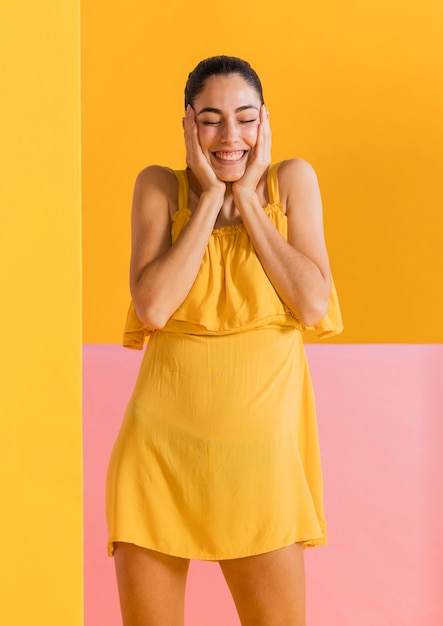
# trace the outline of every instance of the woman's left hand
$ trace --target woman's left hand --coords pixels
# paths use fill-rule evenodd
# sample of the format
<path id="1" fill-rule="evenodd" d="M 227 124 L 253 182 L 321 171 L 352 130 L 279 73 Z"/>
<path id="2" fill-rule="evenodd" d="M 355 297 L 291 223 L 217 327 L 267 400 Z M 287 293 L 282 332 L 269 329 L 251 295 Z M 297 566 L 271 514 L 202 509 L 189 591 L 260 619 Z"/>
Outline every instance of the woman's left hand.
<path id="1" fill-rule="evenodd" d="M 257 141 L 252 153 L 250 161 L 242 177 L 233 183 L 232 188 L 234 194 L 243 190 L 256 191 L 258 184 L 267 168 L 271 162 L 271 131 L 269 121 L 269 114 L 263 104 L 260 110 L 260 123 L 258 127 L 257 137 Z"/>

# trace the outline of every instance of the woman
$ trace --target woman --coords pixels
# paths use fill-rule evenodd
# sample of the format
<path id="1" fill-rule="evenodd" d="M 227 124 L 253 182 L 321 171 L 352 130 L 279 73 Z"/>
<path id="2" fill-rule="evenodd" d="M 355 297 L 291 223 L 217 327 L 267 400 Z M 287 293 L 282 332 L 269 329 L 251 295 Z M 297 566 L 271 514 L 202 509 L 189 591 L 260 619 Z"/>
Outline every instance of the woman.
<path id="1" fill-rule="evenodd" d="M 305 161 L 294 159 L 271 165 L 271 133 L 259 78 L 246 61 L 231 57 L 215 57 L 202 61 L 189 76 L 185 91 L 184 132 L 188 170 L 175 172 L 155 165 L 142 171 L 136 181 L 132 214 L 131 303 L 126 326 L 125 346 L 139 348 L 149 338 L 140 373 L 113 452 L 108 473 L 107 500 L 110 556 L 114 554 L 124 626 L 177 626 L 183 623 L 185 583 L 190 558 L 218 560 L 233 597 L 243 626 L 301 626 L 305 624 L 303 547 L 325 543 L 320 464 L 313 394 L 300 333 L 307 327 L 316 327 L 320 335 L 339 333 L 341 322 L 331 278 L 323 233 L 321 201 L 315 173 Z"/>

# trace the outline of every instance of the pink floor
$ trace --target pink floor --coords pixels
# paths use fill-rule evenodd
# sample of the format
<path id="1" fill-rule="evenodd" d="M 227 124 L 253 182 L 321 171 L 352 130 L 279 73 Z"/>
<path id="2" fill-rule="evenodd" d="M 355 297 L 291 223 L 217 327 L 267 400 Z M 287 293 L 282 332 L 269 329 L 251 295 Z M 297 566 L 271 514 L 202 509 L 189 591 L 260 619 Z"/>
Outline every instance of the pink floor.
<path id="1" fill-rule="evenodd" d="M 329 528 L 329 546 L 306 551 L 309 626 L 441 626 L 443 622 L 443 539 L 443 345 L 307 345 L 307 351 L 316 390 L 325 479 L 325 502 Z M 84 464 L 85 486 L 85 626 L 121 626 L 112 559 L 106 557 L 106 530 L 104 512 L 104 482 L 108 457 L 137 372 L 141 354 L 112 345 L 89 345 L 84 347 Z M 187 626 L 238 626 L 239 622 L 216 563 L 192 562 L 187 593 Z"/>

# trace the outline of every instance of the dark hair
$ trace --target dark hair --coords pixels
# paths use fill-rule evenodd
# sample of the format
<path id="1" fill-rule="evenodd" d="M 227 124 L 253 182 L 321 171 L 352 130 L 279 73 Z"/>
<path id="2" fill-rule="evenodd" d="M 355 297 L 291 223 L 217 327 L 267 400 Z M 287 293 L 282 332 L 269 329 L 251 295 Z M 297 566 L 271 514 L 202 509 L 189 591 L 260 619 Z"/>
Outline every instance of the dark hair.
<path id="1" fill-rule="evenodd" d="M 196 98 L 204 88 L 206 80 L 211 76 L 218 75 L 223 75 L 238 74 L 256 90 L 260 98 L 262 104 L 264 103 L 262 86 L 258 75 L 248 62 L 238 58 L 223 55 L 208 58 L 201 61 L 189 75 L 185 88 L 185 110 L 189 103 L 192 107 Z"/>

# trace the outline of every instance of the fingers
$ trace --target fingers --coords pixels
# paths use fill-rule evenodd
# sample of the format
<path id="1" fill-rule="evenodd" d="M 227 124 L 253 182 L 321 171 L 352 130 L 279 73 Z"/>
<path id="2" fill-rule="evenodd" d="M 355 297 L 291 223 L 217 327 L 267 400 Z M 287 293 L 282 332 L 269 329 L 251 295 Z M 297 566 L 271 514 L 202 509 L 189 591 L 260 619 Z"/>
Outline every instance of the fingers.
<path id="1" fill-rule="evenodd" d="M 199 140 L 197 125 L 195 119 L 195 112 L 189 104 L 186 110 L 184 121 L 184 128 L 186 152 L 186 161 L 188 166 L 191 167 L 201 160 L 203 156 Z"/>
<path id="2" fill-rule="evenodd" d="M 200 148 L 197 126 L 195 118 L 195 113 L 191 106 L 188 104 L 186 111 L 184 120 L 185 140 L 187 139 L 192 144 L 194 148 Z"/>
<path id="3" fill-rule="evenodd" d="M 260 123 L 258 127 L 256 145 L 254 151 L 253 160 L 258 162 L 263 165 L 267 166 L 270 162 L 271 158 L 271 132 L 269 122 L 269 113 L 264 105 L 260 108 L 259 119 Z"/>
<path id="4" fill-rule="evenodd" d="M 198 140 L 197 129 L 195 119 L 195 113 L 190 105 L 188 105 L 186 111 L 184 121 L 185 139 L 187 139 L 194 143 L 197 138 Z"/>
<path id="5" fill-rule="evenodd" d="M 263 104 L 260 111 L 260 135 L 262 146 L 266 153 L 269 153 L 269 157 L 270 159 L 271 137 L 271 131 L 269 121 L 269 113 Z"/>

